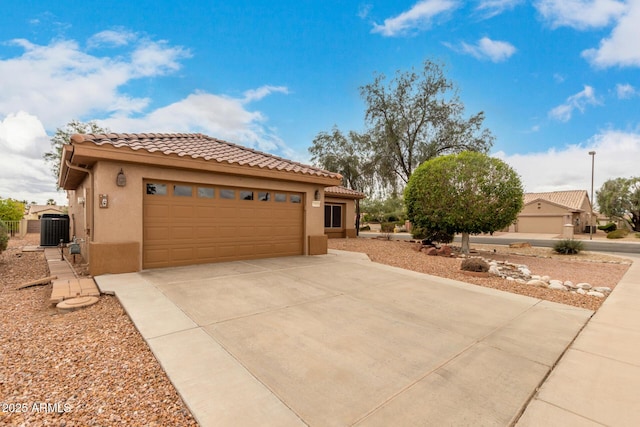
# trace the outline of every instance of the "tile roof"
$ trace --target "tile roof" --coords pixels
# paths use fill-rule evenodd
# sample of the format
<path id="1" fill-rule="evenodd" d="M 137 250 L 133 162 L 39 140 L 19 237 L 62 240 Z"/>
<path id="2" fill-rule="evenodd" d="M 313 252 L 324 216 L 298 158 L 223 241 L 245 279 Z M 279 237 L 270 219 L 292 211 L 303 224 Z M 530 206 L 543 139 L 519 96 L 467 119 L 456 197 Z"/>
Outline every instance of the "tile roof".
<path id="1" fill-rule="evenodd" d="M 341 179 L 342 175 L 315 167 L 292 161 L 201 134 L 177 133 L 173 134 L 155 133 L 141 133 L 137 134 L 123 133 L 117 134 L 112 133 L 108 134 L 74 134 L 71 139 L 73 143 L 92 143 L 99 146 L 106 145 L 111 145 L 116 148 L 127 147 L 133 150 L 144 150 L 150 153 L 161 153 L 165 155 L 173 155 L 223 163 L 234 164 L 273 170 L 298 173 L 308 175 Z"/>
<path id="2" fill-rule="evenodd" d="M 540 199 L 554 203 L 571 209 L 577 211 L 582 211 L 583 198 L 588 197 L 586 190 L 571 190 L 569 191 L 543 192 L 544 193 L 524 193 L 524 204 L 526 205 L 536 200 Z"/>
<path id="3" fill-rule="evenodd" d="M 53 210 L 57 211 L 62 212 L 64 211 L 64 207 L 59 206 L 55 205 L 28 205 L 28 213 L 30 214 L 34 214 L 47 210 Z"/>
<path id="4" fill-rule="evenodd" d="M 325 194 L 333 196 L 342 197 L 346 197 L 362 199 L 366 197 L 365 194 L 355 190 L 349 189 L 345 187 L 339 186 L 331 186 L 325 188 Z"/>

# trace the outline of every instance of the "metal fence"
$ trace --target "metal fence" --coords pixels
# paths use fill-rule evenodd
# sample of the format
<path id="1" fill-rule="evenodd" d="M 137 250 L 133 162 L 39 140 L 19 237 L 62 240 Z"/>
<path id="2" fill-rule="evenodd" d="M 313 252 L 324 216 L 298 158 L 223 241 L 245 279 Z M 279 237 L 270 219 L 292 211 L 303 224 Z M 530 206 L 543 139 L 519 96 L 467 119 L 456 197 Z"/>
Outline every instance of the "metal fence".
<path id="1" fill-rule="evenodd" d="M 3 221 L 7 228 L 8 234 L 12 237 L 21 235 L 20 230 L 21 232 L 21 221 L 19 220 L 17 221 Z"/>

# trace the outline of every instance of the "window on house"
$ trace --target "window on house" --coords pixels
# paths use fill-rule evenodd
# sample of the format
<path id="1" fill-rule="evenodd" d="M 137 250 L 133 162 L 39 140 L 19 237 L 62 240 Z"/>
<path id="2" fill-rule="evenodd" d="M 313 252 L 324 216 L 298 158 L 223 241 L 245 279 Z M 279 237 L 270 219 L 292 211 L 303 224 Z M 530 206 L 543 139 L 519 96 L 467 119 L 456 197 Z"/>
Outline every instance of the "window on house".
<path id="1" fill-rule="evenodd" d="M 291 203 L 301 203 L 301 196 L 299 195 L 291 195 L 290 198 Z"/>
<path id="2" fill-rule="evenodd" d="M 242 190 L 244 191 L 240 191 L 240 199 L 243 200 L 254 200 L 254 195 L 252 191 L 246 191 Z"/>
<path id="3" fill-rule="evenodd" d="M 324 225 L 325 228 L 342 228 L 342 205 L 337 205 L 325 204 L 325 208 Z"/>
<path id="4" fill-rule="evenodd" d="M 149 195 L 166 195 L 167 193 L 167 185 L 165 184 L 153 183 L 147 183 L 146 186 L 146 194 Z"/>
<path id="5" fill-rule="evenodd" d="M 269 201 L 270 199 L 270 193 L 268 192 L 258 192 L 258 200 L 261 201 Z"/>
<path id="6" fill-rule="evenodd" d="M 275 195 L 274 197 L 276 202 L 286 202 L 286 194 L 282 193 L 275 193 Z"/>

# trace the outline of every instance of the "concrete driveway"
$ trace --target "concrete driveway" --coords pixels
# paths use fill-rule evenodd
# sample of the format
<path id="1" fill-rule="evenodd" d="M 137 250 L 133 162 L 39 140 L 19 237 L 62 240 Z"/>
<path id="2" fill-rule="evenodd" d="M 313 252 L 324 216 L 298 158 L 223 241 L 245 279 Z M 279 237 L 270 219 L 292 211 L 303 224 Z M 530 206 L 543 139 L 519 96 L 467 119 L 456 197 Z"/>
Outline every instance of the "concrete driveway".
<path id="1" fill-rule="evenodd" d="M 98 276 L 96 280 L 102 292 L 115 293 L 201 426 L 305 425 L 317 426 L 460 425 L 508 425 L 515 421 L 547 374 L 593 312 L 585 310 L 376 264 L 363 255 L 334 251 L 325 256 L 266 259 L 144 271 L 140 273 Z"/>

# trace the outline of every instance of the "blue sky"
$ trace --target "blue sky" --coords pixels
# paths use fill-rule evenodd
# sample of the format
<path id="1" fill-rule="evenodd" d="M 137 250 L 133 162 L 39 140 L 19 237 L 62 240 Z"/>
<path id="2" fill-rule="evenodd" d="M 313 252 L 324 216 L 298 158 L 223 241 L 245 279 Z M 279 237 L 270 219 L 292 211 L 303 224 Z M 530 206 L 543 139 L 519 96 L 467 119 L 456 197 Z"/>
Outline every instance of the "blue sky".
<path id="1" fill-rule="evenodd" d="M 468 115 L 485 111 L 485 124 L 497 137 L 491 154 L 506 160 L 522 177 L 526 191 L 590 190 L 591 168 L 590 150 L 595 150 L 595 189 L 608 178 L 640 174 L 640 0 L 524 0 L 322 1 L 205 1 L 183 2 L 155 0 L 94 2 L 28 0 L 8 2 L 0 18 L 0 196 L 43 202 L 51 197 L 65 204 L 65 194 L 55 191 L 55 181 L 40 156 L 49 149 L 49 136 L 72 119 L 95 120 L 115 132 L 199 132 L 307 163 L 313 136 L 336 125 L 343 130 L 363 130 L 364 107 L 358 87 L 371 81 L 375 72 L 392 76 L 396 70 L 419 69 L 425 58 L 446 63 L 446 73 L 457 85 Z"/>

